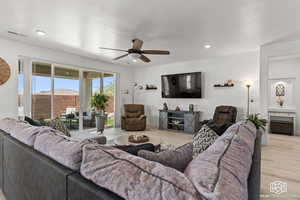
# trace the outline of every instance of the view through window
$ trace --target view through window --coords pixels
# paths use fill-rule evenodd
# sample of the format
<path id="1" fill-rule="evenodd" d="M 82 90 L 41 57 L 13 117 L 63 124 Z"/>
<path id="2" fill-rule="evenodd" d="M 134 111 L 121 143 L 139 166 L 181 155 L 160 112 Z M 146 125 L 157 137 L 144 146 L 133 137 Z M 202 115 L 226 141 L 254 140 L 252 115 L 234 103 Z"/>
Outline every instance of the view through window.
<path id="1" fill-rule="evenodd" d="M 90 106 L 92 95 L 96 92 L 102 92 L 108 95 L 109 97 L 108 105 L 104 113 L 107 115 L 106 127 L 113 127 L 115 123 L 114 105 L 115 97 L 115 78 L 114 74 L 105 73 L 92 70 L 85 70 L 74 67 L 56 65 L 40 62 L 32 62 L 31 87 L 31 117 L 41 121 L 45 121 L 57 118 L 64 122 L 68 129 L 71 130 L 88 129 L 92 129 L 96 127 L 96 118 L 95 120 L 96 110 Z M 24 75 L 22 72 L 22 68 L 19 67 L 19 110 L 25 109 L 21 107 L 23 89 L 24 91 Z"/>

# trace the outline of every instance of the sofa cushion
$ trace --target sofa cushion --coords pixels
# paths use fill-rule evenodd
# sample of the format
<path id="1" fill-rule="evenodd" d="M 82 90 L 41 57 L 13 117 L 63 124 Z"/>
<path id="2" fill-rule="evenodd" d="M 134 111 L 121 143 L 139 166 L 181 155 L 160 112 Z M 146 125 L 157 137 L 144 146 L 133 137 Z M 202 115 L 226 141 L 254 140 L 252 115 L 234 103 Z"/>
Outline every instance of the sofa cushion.
<path id="1" fill-rule="evenodd" d="M 34 149 L 35 149 L 55 160 L 61 164 L 71 169 L 75 170 L 79 170 L 82 158 L 82 147 L 86 144 L 92 143 L 96 143 L 95 141 L 87 139 L 85 140 L 79 141 L 71 138 L 64 135 L 60 132 L 56 130 L 52 129 L 49 130 L 51 131 L 46 131 L 40 132 L 38 136 L 36 138 L 34 145 Z"/>
<path id="2" fill-rule="evenodd" d="M 20 123 L 29 124 L 25 121 L 23 121 L 12 118 L 7 118 L 9 117 L 5 118 L 4 118 L 0 120 L 0 129 L 9 134 L 11 134 L 11 131 L 12 133 L 14 127 L 15 127 L 17 123 Z"/>
<path id="3" fill-rule="evenodd" d="M 85 145 L 83 149 L 83 158 L 81 168 L 81 175 L 92 181 L 96 184 L 113 192 L 128 200 L 147 200 L 152 199 L 171 200 L 192 200 L 200 199 L 198 194 L 195 188 L 188 178 L 182 173 L 174 169 L 166 167 L 156 162 L 149 161 L 139 157 L 134 156 L 118 149 L 109 146 L 93 145 Z"/>
<path id="4" fill-rule="evenodd" d="M 0 121 L 0 129 L 8 133 L 13 137 L 21 142 L 30 146 L 33 146 L 36 138 L 37 136 L 41 131 L 49 130 L 52 128 L 46 127 L 39 127 L 30 125 L 28 122 L 14 119 L 10 118 L 5 118 Z"/>
<path id="5" fill-rule="evenodd" d="M 141 122 L 142 121 L 138 118 L 127 118 L 126 120 L 126 124 L 129 125 L 136 125 L 136 124 Z"/>
<path id="6" fill-rule="evenodd" d="M 190 178 L 199 192 L 207 199 L 242 200 L 248 200 L 247 181 L 252 162 L 252 157 L 256 135 L 256 129 L 253 123 L 249 122 L 239 122 L 228 129 L 223 135 L 218 138 L 214 144 L 210 146 L 207 150 L 200 154 L 189 164 L 185 171 L 186 176 Z"/>
<path id="7" fill-rule="evenodd" d="M 39 133 L 43 132 L 47 132 L 53 130 L 49 127 L 41 127 L 33 126 L 29 124 L 25 123 L 17 123 L 12 132 L 11 131 L 11 136 L 24 143 L 30 146 L 33 146 L 37 136 L 38 136 Z"/>
<path id="8" fill-rule="evenodd" d="M 142 150 L 138 152 L 138 156 L 139 156 L 148 160 L 158 162 L 166 166 L 171 167 L 180 171 L 183 172 L 187 166 L 191 161 L 193 159 L 192 154 L 193 147 L 192 143 L 188 143 L 174 150 L 168 150 L 157 153 L 152 152 L 148 151 Z"/>
<path id="9" fill-rule="evenodd" d="M 213 144 L 218 137 L 217 133 L 206 125 L 203 125 L 199 132 L 194 135 L 193 140 L 193 149 L 192 147 L 193 152 L 193 156 L 194 158 L 198 156 L 198 154 L 199 154 L 206 150 L 209 146 Z"/>

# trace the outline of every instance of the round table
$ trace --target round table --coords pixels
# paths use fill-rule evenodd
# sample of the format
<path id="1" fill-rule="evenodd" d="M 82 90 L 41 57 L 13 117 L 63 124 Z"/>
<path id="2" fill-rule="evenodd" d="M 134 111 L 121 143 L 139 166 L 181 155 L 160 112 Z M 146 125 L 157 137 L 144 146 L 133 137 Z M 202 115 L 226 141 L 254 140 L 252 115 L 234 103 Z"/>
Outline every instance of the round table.
<path id="1" fill-rule="evenodd" d="M 128 141 L 128 137 L 131 135 L 124 135 L 118 136 L 118 137 L 114 139 L 114 143 L 117 145 L 139 145 L 143 144 L 150 143 L 157 147 L 158 145 L 159 147 L 162 142 L 160 137 L 144 134 L 142 134 L 147 136 L 149 137 L 149 141 L 142 143 L 132 143 Z"/>

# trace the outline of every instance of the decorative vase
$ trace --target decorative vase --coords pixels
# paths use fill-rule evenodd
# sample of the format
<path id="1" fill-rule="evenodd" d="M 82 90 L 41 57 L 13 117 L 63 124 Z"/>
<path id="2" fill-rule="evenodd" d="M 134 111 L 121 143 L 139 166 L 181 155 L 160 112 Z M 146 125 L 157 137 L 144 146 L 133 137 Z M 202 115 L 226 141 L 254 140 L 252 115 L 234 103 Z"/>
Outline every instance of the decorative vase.
<path id="1" fill-rule="evenodd" d="M 164 103 L 163 106 L 163 110 L 168 110 L 168 106 L 167 103 Z"/>
<path id="2" fill-rule="evenodd" d="M 101 111 L 97 113 L 95 117 L 96 119 L 96 126 L 97 132 L 99 132 L 103 133 L 104 129 L 105 129 L 106 115 L 105 116 L 104 111 Z"/>
<path id="3" fill-rule="evenodd" d="M 280 106 L 281 107 L 283 107 L 284 103 L 284 100 L 283 100 L 279 98 L 277 102 Z"/>

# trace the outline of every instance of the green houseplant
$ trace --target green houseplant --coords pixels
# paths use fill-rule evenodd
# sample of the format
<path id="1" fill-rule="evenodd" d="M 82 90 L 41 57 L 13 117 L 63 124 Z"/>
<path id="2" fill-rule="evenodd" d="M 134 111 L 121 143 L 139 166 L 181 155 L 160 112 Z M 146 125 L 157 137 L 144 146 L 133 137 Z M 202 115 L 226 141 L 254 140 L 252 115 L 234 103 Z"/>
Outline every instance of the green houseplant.
<path id="1" fill-rule="evenodd" d="M 265 131 L 266 123 L 267 125 L 267 120 L 265 119 L 260 118 L 259 116 L 260 114 L 258 113 L 256 114 L 252 114 L 248 116 L 247 120 L 251 121 L 252 122 L 253 122 L 257 129 L 257 130 L 262 129 Z"/>
<path id="2" fill-rule="evenodd" d="M 91 99 L 91 106 L 96 109 L 96 124 L 97 132 L 99 132 L 103 133 L 106 119 L 105 110 L 108 105 L 109 97 L 109 96 L 105 94 L 100 92 L 95 92 L 97 93 L 94 93 Z"/>

